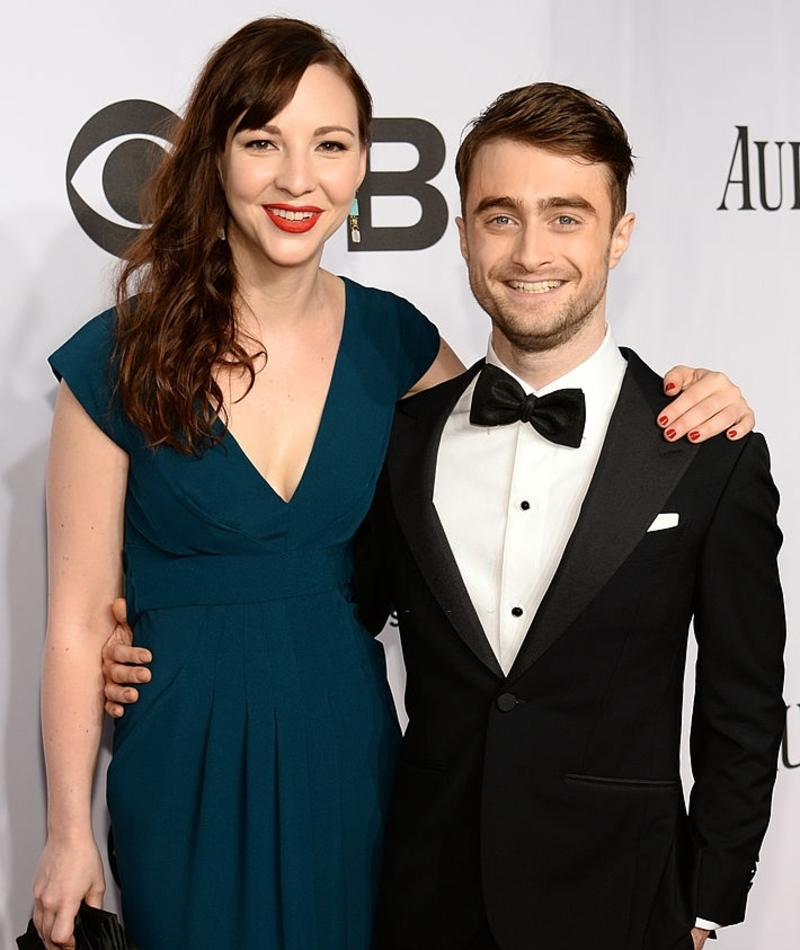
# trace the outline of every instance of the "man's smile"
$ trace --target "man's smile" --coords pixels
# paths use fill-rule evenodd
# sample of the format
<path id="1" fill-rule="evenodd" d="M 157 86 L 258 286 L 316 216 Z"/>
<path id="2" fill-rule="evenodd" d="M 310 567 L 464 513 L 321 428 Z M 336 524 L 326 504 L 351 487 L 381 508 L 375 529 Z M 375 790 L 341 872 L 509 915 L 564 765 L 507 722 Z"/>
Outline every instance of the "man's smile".
<path id="1" fill-rule="evenodd" d="M 523 293 L 534 294 L 542 294 L 558 288 L 563 285 L 565 281 L 554 279 L 549 280 L 535 281 L 510 280 L 505 283 L 512 289 Z"/>

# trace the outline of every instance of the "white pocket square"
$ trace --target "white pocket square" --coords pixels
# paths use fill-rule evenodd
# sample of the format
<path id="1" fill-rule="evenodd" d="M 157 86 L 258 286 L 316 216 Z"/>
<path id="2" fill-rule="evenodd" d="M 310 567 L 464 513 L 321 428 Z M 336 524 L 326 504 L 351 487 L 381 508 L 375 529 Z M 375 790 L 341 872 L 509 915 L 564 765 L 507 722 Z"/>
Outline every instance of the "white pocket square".
<path id="1" fill-rule="evenodd" d="M 679 513 L 666 512 L 668 513 L 659 513 L 649 527 L 648 532 L 658 531 L 676 527 L 679 523 Z"/>

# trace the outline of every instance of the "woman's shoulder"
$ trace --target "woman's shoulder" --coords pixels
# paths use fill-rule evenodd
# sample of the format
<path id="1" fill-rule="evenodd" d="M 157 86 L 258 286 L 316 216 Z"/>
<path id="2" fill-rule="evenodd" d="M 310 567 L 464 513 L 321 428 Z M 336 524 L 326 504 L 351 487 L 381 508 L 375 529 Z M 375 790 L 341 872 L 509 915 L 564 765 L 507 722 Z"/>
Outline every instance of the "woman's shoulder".
<path id="1" fill-rule="evenodd" d="M 397 380 L 397 398 L 405 393 L 424 373 L 434 360 L 439 349 L 439 333 L 431 321 L 406 299 L 392 292 L 362 285 L 344 277 L 346 289 L 346 327 L 349 346 L 361 349 L 365 356 L 371 360 L 378 354 L 390 365 Z"/>
<path id="2" fill-rule="evenodd" d="M 120 409 L 116 393 L 116 372 L 114 356 L 116 313 L 111 308 L 89 320 L 50 356 L 48 361 L 57 379 L 65 382 L 88 414 L 106 434 L 123 447 L 128 443 L 128 425 Z"/>
<path id="3" fill-rule="evenodd" d="M 102 312 L 85 323 L 66 340 L 49 358 L 50 365 L 59 380 L 71 370 L 94 373 L 101 368 L 109 369 L 114 345 L 116 320 L 114 308 Z"/>
<path id="4" fill-rule="evenodd" d="M 424 317 L 415 305 L 403 297 L 391 291 L 365 285 L 346 277 L 342 277 L 346 290 L 346 301 L 348 313 L 352 310 L 360 308 L 370 313 L 381 310 L 402 313 L 414 313 Z"/>
<path id="5" fill-rule="evenodd" d="M 360 284 L 348 278 L 343 278 L 346 290 L 346 316 L 348 320 L 360 324 L 360 330 L 371 336 L 384 336 L 390 338 L 421 337 L 425 339 L 438 338 L 438 332 L 434 324 L 410 301 L 394 292 Z"/>

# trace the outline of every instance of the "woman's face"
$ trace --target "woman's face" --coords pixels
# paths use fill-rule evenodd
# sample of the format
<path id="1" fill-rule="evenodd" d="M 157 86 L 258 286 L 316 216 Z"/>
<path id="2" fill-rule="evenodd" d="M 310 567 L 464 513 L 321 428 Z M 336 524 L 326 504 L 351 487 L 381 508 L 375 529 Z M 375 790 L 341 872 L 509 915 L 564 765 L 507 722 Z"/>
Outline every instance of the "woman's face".
<path id="1" fill-rule="evenodd" d="M 277 268 L 318 267 L 325 241 L 339 227 L 347 215 L 366 168 L 366 150 L 359 138 L 357 106 L 349 87 L 333 68 L 323 65 L 311 65 L 303 75 L 289 104 L 262 128 L 231 133 L 219 165 L 222 184 L 230 213 L 227 235 L 240 277 L 256 280 Z"/>

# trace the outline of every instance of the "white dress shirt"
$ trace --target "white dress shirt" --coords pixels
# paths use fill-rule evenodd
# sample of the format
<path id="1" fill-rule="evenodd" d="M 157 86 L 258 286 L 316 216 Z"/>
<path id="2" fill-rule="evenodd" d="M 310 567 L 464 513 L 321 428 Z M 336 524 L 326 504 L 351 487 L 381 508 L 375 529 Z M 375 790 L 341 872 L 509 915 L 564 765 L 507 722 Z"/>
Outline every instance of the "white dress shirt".
<path id="1" fill-rule="evenodd" d="M 537 392 L 502 365 L 489 342 L 487 362 L 499 366 L 519 381 L 525 392 L 539 396 L 563 388 L 582 388 L 586 401 L 586 424 L 580 448 L 555 445 L 535 431 L 530 424 L 518 422 L 508 426 L 486 427 L 470 425 L 469 414 L 475 380 L 468 386 L 445 424 L 439 449 L 433 500 L 468 592 L 503 672 L 509 671 L 534 616 L 556 570 L 575 523 L 595 469 L 627 365 L 608 330 L 601 345 L 587 360 Z"/>

